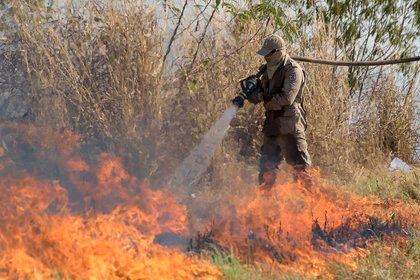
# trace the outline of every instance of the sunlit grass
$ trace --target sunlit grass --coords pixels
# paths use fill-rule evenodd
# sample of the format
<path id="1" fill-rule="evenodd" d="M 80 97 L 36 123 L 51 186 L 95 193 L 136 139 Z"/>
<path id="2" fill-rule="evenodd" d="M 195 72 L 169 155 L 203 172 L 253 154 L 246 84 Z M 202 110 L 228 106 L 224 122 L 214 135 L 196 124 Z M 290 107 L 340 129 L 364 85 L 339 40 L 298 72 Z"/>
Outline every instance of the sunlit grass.
<path id="1" fill-rule="evenodd" d="M 261 266 L 258 264 L 252 264 L 248 262 L 243 262 L 236 257 L 232 250 L 226 253 L 216 249 L 214 249 L 210 256 L 212 260 L 214 265 L 221 271 L 223 275 L 223 279 L 230 280 L 275 280 L 273 279 L 289 280 L 308 279 L 303 276 L 291 273 L 286 271 L 274 270 L 271 268 Z"/>
<path id="2" fill-rule="evenodd" d="M 347 185 L 350 190 L 364 196 L 369 195 L 373 195 L 385 199 L 389 198 L 396 199 L 420 201 L 420 184 L 419 169 L 412 172 L 407 172 L 397 171 L 393 172 L 385 170 L 380 171 L 368 172 L 365 174 L 361 174 L 360 176 L 356 176 L 355 181 Z"/>
<path id="3" fill-rule="evenodd" d="M 420 279 L 420 238 L 418 234 L 417 235 L 409 239 L 405 245 L 401 245 L 395 244 L 389 247 L 380 244 L 371 249 L 368 256 L 360 259 L 356 270 L 353 270 L 341 264 L 333 265 L 330 270 L 336 279 L 387 279 L 391 280 L 404 279 Z"/>

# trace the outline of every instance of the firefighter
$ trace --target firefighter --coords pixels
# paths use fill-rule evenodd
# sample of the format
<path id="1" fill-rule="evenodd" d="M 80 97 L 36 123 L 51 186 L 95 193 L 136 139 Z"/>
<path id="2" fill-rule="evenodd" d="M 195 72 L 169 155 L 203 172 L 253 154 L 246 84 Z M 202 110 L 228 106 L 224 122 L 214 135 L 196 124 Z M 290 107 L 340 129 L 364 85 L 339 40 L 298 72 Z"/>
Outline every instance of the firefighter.
<path id="1" fill-rule="evenodd" d="M 290 58 L 286 51 L 284 40 L 279 35 L 271 35 L 264 40 L 263 47 L 256 53 L 263 56 L 266 62 L 260 69 L 261 77 L 259 81 L 261 90 L 247 96 L 246 99 L 252 103 L 256 104 L 263 102 L 265 110 L 265 119 L 263 131 L 264 135 L 264 139 L 261 151 L 259 181 L 264 186 L 270 187 L 275 181 L 275 175 L 280 163 L 284 158 L 288 164 L 292 165 L 298 173 L 303 172 L 312 165 L 307 145 L 305 134 L 307 123 L 305 110 L 303 106 L 303 92 L 305 80 L 305 76 L 301 67 L 297 62 Z M 238 97 L 233 101 L 238 103 Z"/>

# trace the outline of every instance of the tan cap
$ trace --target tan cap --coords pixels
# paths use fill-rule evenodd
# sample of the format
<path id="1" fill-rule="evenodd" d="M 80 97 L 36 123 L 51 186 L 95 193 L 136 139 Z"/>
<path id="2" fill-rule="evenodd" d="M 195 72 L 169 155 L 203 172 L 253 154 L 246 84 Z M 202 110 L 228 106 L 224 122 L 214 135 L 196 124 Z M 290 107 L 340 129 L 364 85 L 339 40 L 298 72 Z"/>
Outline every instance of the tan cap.
<path id="1" fill-rule="evenodd" d="M 264 41 L 262 48 L 256 53 L 263 56 L 269 55 L 267 54 L 271 53 L 273 50 L 277 50 L 284 51 L 285 49 L 285 44 L 283 39 L 279 36 L 275 34 L 274 34 L 265 38 Z"/>

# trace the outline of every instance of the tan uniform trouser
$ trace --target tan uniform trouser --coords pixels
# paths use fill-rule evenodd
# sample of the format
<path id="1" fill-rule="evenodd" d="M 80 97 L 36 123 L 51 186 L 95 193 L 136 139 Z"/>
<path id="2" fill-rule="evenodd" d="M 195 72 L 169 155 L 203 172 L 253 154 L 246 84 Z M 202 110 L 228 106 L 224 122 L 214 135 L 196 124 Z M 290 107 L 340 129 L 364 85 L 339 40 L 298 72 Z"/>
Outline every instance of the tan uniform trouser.
<path id="1" fill-rule="evenodd" d="M 281 132 L 277 135 L 268 135 L 265 132 L 263 145 L 261 149 L 260 168 L 260 173 L 259 177 L 260 183 L 270 181 L 275 179 L 275 174 L 279 164 L 284 158 L 288 164 L 292 165 L 295 169 L 300 170 L 311 166 L 311 161 L 306 140 L 305 131 L 305 127 L 302 121 L 303 120 L 301 116 L 294 116 L 292 117 L 281 117 L 278 121 L 278 125 L 283 128 L 278 130 Z"/>

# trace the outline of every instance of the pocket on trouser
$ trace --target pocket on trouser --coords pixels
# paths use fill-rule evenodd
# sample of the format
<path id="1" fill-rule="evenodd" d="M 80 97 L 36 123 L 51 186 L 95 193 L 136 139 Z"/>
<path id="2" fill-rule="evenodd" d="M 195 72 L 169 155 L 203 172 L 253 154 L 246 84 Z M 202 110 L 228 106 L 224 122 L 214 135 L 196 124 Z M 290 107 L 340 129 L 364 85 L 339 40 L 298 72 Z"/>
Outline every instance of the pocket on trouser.
<path id="1" fill-rule="evenodd" d="M 276 121 L 277 124 L 279 128 L 279 131 L 280 135 L 295 134 L 295 133 L 297 129 L 298 120 L 297 116 L 286 116 L 282 117 L 279 117 Z"/>
<path id="2" fill-rule="evenodd" d="M 269 119 L 267 118 L 264 123 L 263 132 L 265 136 L 270 137 L 274 137 L 280 134 L 280 129 L 278 124 L 275 119 Z"/>
<path id="3" fill-rule="evenodd" d="M 301 123 L 304 130 L 305 132 L 307 128 L 307 124 L 306 111 L 302 108 L 304 107 L 300 107 L 299 114 L 299 119 Z"/>
<path id="4" fill-rule="evenodd" d="M 306 140 L 304 129 L 302 126 L 302 130 L 298 130 L 295 137 L 296 141 L 296 144 L 299 155 L 299 163 L 297 163 L 305 166 L 303 167 L 308 167 L 312 165 L 310 155 L 308 151 L 308 146 Z"/>

